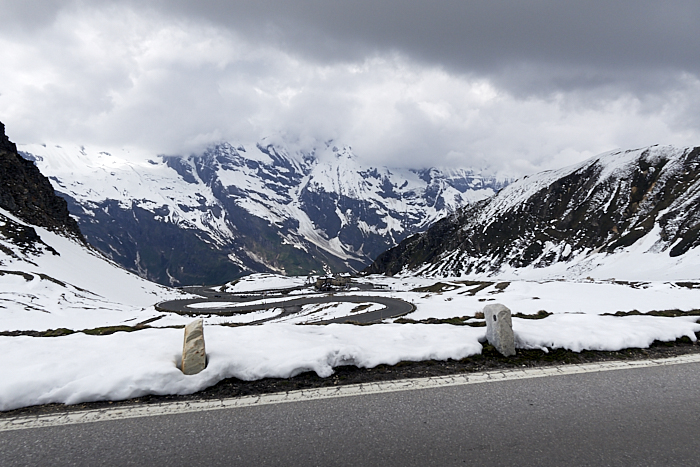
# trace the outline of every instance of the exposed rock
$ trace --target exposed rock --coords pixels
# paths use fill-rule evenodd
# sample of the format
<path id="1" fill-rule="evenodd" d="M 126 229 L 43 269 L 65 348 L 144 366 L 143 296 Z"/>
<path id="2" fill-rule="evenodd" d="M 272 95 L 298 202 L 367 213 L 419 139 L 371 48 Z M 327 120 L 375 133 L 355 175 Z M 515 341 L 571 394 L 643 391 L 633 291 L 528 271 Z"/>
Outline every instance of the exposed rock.
<path id="1" fill-rule="evenodd" d="M 502 355 L 507 356 L 515 355 L 515 341 L 512 326 L 512 321 L 510 309 L 501 304 L 496 303 L 485 306 L 483 312 L 487 327 L 486 337 L 488 342 L 496 348 Z"/>
<path id="2" fill-rule="evenodd" d="M 5 133 L 4 124 L 0 123 L 0 206 L 28 223 L 56 231 L 62 232 L 85 242 L 77 223 L 69 214 L 66 201 L 62 198 L 56 195 L 50 181 L 44 176 L 40 172 L 33 162 L 24 159 L 17 152 L 16 145 L 9 140 Z"/>
<path id="3" fill-rule="evenodd" d="M 193 375 L 202 371 L 206 366 L 206 355 L 203 331 L 203 319 L 197 319 L 186 326 L 184 333 L 184 340 L 181 370 L 186 375 Z"/>

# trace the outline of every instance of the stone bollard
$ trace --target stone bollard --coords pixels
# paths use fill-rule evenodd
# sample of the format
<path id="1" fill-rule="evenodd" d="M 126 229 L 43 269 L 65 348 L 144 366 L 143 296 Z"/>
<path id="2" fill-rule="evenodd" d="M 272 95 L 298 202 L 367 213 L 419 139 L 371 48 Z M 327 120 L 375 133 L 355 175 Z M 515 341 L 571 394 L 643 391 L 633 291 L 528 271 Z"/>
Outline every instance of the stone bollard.
<path id="1" fill-rule="evenodd" d="M 487 327 L 486 337 L 488 342 L 496 348 L 502 355 L 507 356 L 515 355 L 515 341 L 512 327 L 511 310 L 501 304 L 496 303 L 485 306 L 483 312 Z"/>
<path id="2" fill-rule="evenodd" d="M 203 332 L 203 319 L 198 319 L 185 326 L 181 370 L 186 375 L 193 375 L 202 371 L 206 366 L 206 356 Z"/>

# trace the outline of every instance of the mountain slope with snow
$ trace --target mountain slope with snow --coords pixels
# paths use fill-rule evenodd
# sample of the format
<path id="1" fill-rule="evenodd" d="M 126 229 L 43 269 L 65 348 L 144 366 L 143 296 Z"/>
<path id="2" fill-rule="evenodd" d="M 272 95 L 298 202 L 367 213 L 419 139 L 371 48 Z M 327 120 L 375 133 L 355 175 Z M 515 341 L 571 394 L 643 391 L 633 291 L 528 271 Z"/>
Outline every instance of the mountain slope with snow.
<path id="1" fill-rule="evenodd" d="M 529 176 L 512 183 L 493 197 L 466 208 L 437 223 L 426 232 L 407 239 L 395 248 L 382 254 L 367 270 L 372 273 L 408 271 L 439 275 L 519 277 L 612 277 L 620 279 L 691 279 L 699 276 L 697 267 L 700 261 L 700 148 L 653 147 L 607 153 L 570 167 Z"/>
<path id="2" fill-rule="evenodd" d="M 34 161 L 51 180 L 55 190 L 65 197 L 87 240 L 116 262 L 146 278 L 165 284 L 222 283 L 250 272 L 300 273 L 361 270 L 378 254 L 462 206 L 491 195 L 507 183 L 469 170 L 399 170 L 361 166 L 350 148 L 323 143 L 302 148 L 279 141 L 266 140 L 258 144 L 236 145 L 225 143 L 188 157 L 170 156 L 155 157 L 127 150 L 106 152 L 78 147 L 27 145 L 20 147 L 23 157 Z"/>
<path id="3" fill-rule="evenodd" d="M 177 292 L 144 280 L 103 257 L 97 250 L 87 245 L 75 221 L 70 217 L 65 201 L 56 195 L 48 180 L 33 164 L 18 155 L 15 146 L 4 134 L 4 125 L 0 124 L 0 250 L 0 331 L 43 330 L 69 326 L 96 327 L 150 318 L 154 315 L 153 305 L 164 298 L 177 296 Z"/>
<path id="4" fill-rule="evenodd" d="M 92 328 L 123 323 L 134 324 L 156 315 L 152 305 L 162 300 L 179 296 L 177 292 L 147 281 L 127 271 L 106 259 L 99 253 L 75 239 L 24 222 L 5 210 L 0 209 L 0 322 L 0 331 L 34 330 L 38 331 L 68 327 L 77 329 Z"/>

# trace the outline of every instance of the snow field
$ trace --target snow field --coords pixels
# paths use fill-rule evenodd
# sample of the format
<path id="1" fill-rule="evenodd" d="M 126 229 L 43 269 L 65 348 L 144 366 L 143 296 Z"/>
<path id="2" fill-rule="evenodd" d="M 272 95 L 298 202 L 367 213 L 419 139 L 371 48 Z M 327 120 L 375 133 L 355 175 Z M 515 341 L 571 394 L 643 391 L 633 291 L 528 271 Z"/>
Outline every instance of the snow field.
<path id="1" fill-rule="evenodd" d="M 251 274 L 229 283 L 224 286 L 224 291 L 230 293 L 235 293 L 256 292 L 268 290 L 276 290 L 304 286 L 306 282 L 306 277 L 298 276 L 285 276 L 277 274 L 259 273 Z"/>
<path id="2" fill-rule="evenodd" d="M 272 320 L 273 323 L 305 324 L 346 317 L 351 321 L 354 313 L 364 313 L 378 311 L 386 307 L 381 304 L 369 302 L 365 303 L 351 303 L 345 302 L 343 303 L 317 304 L 312 304 L 303 306 L 300 312 L 287 316 Z"/>
<path id="3" fill-rule="evenodd" d="M 282 303 L 290 301 L 290 297 L 272 297 L 263 299 L 237 302 L 215 301 L 194 303 L 186 306 L 194 311 L 198 310 L 219 309 L 235 310 L 237 308 L 244 308 L 247 306 L 253 306 L 258 305 L 262 306 L 277 303 Z M 310 296 L 317 296 L 314 294 L 308 294 L 306 295 L 293 296 L 294 299 L 303 298 Z"/>
<path id="4" fill-rule="evenodd" d="M 308 304 L 302 306 L 299 312 L 288 314 L 284 316 L 280 316 L 285 310 L 280 307 L 229 316 L 219 316 L 202 314 L 200 317 L 208 324 L 246 324 L 261 320 L 269 320 L 270 323 L 306 324 L 345 317 L 351 320 L 354 313 L 364 313 L 382 310 L 384 305 L 372 302 L 358 303 L 335 303 Z M 171 314 L 167 314 L 153 325 L 161 326 L 186 324 L 193 318 Z M 205 303 L 201 305 L 212 305 L 208 308 L 214 307 L 215 304 Z M 208 307 L 198 307 L 203 310 Z"/>
<path id="5" fill-rule="evenodd" d="M 78 242 L 40 227 L 32 226 L 43 242 L 59 254 L 53 254 L 39 244 L 39 252 L 24 251 L 16 245 L 0 237 L 0 288 L 0 331 L 31 330 L 43 330 L 63 327 L 75 330 L 128 323 L 134 324 L 158 315 L 153 305 L 161 300 L 188 297 L 178 291 L 155 284 L 128 272 Z M 0 208 L 0 217 L 24 226 L 28 225 Z"/>
<path id="6" fill-rule="evenodd" d="M 514 313 L 535 314 L 542 309 L 550 313 L 575 313 L 598 314 L 637 310 L 643 313 L 664 310 L 679 310 L 688 311 L 700 308 L 700 288 L 690 288 L 671 282 L 618 283 L 609 281 L 561 281 L 557 280 L 543 281 L 501 281 L 490 277 L 491 285 L 471 294 L 479 285 L 466 285 L 463 278 L 449 278 L 399 277 L 369 276 L 361 280 L 387 287 L 387 294 L 413 303 L 418 309 L 405 317 L 415 320 L 472 316 L 489 303 L 503 303 Z M 433 286 L 439 282 L 447 285 L 452 289 L 439 292 L 412 292 L 416 288 Z M 355 292 L 354 295 L 372 295 L 374 292 Z M 502 291 L 495 285 L 509 283 Z"/>

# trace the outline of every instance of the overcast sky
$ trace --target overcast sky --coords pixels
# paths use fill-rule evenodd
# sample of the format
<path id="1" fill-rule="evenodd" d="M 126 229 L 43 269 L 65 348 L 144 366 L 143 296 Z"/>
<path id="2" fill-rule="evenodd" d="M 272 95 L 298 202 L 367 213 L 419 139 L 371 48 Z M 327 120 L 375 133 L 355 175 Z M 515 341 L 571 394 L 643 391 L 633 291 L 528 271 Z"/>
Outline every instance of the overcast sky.
<path id="1" fill-rule="evenodd" d="M 563 1 L 259 0 L 168 0 L 112 1 L 0 0 L 0 116 L 11 139 L 19 143 L 75 143 L 106 147 L 140 147 L 156 153 L 188 154 L 216 141 L 249 142 L 280 133 L 291 141 L 329 140 L 352 146 L 356 155 L 378 166 L 473 166 L 514 176 L 567 165 L 609 149 L 639 147 L 653 144 L 700 145 L 700 1 Z"/>

